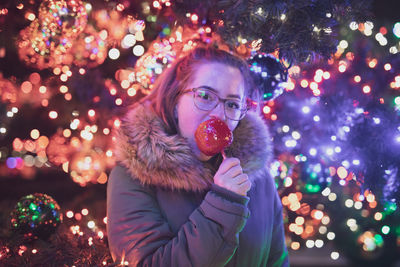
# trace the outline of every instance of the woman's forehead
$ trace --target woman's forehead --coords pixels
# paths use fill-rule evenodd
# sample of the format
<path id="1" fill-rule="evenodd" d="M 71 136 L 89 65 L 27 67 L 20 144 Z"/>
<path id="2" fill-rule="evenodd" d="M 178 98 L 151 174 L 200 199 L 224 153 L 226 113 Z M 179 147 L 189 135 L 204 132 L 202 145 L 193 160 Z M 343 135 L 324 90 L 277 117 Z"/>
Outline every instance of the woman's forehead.
<path id="1" fill-rule="evenodd" d="M 237 94 L 242 96 L 244 93 L 244 80 L 242 75 L 239 69 L 235 67 L 226 64 L 213 62 L 207 62 L 200 64 L 196 64 L 196 66 L 193 66 L 193 72 L 192 77 L 189 81 L 190 85 L 195 87 L 204 86 L 209 86 L 222 93 L 229 94 Z"/>

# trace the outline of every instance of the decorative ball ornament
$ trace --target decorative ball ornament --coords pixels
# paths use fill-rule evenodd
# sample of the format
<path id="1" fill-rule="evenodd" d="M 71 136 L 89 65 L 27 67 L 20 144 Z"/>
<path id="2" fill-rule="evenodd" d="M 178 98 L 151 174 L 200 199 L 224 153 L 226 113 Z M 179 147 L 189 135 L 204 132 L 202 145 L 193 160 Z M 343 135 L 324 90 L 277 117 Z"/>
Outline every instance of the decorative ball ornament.
<path id="1" fill-rule="evenodd" d="M 107 54 L 107 48 L 105 40 L 101 39 L 99 33 L 95 30 L 93 26 L 88 25 L 82 33 L 77 37 L 71 50 L 71 55 L 73 55 L 73 62 L 76 66 L 81 67 L 85 67 L 92 68 L 102 64 L 106 58 Z"/>
<path id="2" fill-rule="evenodd" d="M 91 16 L 94 19 L 97 29 L 103 29 L 107 31 L 107 41 L 111 43 L 120 43 L 126 35 L 126 29 L 128 29 L 131 34 L 135 35 L 137 41 L 143 41 L 144 37 L 142 32 L 145 28 L 143 20 L 138 20 L 131 16 L 124 16 L 120 11 L 114 10 L 101 9 L 93 12 Z"/>
<path id="3" fill-rule="evenodd" d="M 0 102 L 5 103 L 11 103 L 13 104 L 17 102 L 18 98 L 18 90 L 16 84 L 15 84 L 8 79 L 4 78 L 1 75 L 0 78 Z"/>
<path id="4" fill-rule="evenodd" d="M 96 183 L 98 178 L 102 175 L 105 168 L 105 162 L 102 156 L 98 153 L 92 150 L 87 149 L 74 155 L 69 164 L 69 171 L 70 175 L 74 182 L 75 182 L 82 186 L 86 186 L 86 184 L 91 182 Z"/>
<path id="5" fill-rule="evenodd" d="M 260 90 L 262 92 L 262 96 L 265 101 L 272 100 L 281 95 L 284 91 L 284 84 L 288 78 L 288 69 L 276 58 L 271 55 L 267 54 L 256 54 L 248 60 L 248 62 L 255 84 Z"/>
<path id="6" fill-rule="evenodd" d="M 363 253 L 365 257 L 372 258 L 376 257 L 380 254 L 380 250 L 381 250 L 384 244 L 384 240 L 382 236 L 374 231 L 372 230 L 368 230 L 363 233 L 357 238 L 357 242 L 361 248 Z"/>
<path id="7" fill-rule="evenodd" d="M 223 42 L 218 39 L 219 37 L 216 35 L 211 38 L 211 33 L 207 33 L 204 29 L 192 29 L 189 27 L 178 26 L 171 29 L 168 27 L 163 28 L 171 34 L 162 37 L 161 35 L 149 45 L 147 51 L 136 62 L 133 73 L 134 79 L 136 84 L 140 85 L 142 93 L 147 94 L 151 92 L 154 83 L 158 76 L 174 62 L 183 55 L 196 47 L 200 44 L 209 44 L 213 41 L 218 41 L 219 47 L 221 50 Z M 144 30 L 144 22 L 138 20 L 134 25 L 135 31 Z M 226 45 L 227 51 L 229 49 Z"/>
<path id="8" fill-rule="evenodd" d="M 68 161 L 76 151 L 76 148 L 73 147 L 68 139 L 63 136 L 61 131 L 59 131 L 51 137 L 48 145 L 46 148 L 46 152 L 49 162 L 57 166 L 61 166 L 63 164 L 68 162 Z"/>
<path id="9" fill-rule="evenodd" d="M 39 11 L 39 21 L 42 27 L 42 29 L 46 29 L 47 34 L 45 35 L 52 36 L 56 35 L 69 38 L 73 38 L 77 36 L 82 32 L 85 27 L 87 23 L 87 13 L 83 3 L 79 0 L 45 0 L 40 4 Z"/>
<path id="10" fill-rule="evenodd" d="M 63 217 L 58 204 L 53 198 L 45 194 L 39 193 L 35 193 L 22 197 L 17 203 L 11 214 L 11 228 L 15 231 L 23 234 L 26 239 L 38 239 L 36 238 L 47 239 L 52 234 L 53 234 L 62 221 Z"/>
<path id="11" fill-rule="evenodd" d="M 146 53 L 139 58 L 136 63 L 134 69 L 135 79 L 137 83 L 141 86 L 142 90 L 146 94 L 150 93 L 152 87 L 157 77 L 166 69 L 168 65 L 175 61 L 176 57 L 176 49 L 172 45 L 167 39 L 161 39 L 159 38 L 153 41 Z"/>
<path id="12" fill-rule="evenodd" d="M 19 37 L 16 44 L 18 49 L 18 53 L 21 60 L 25 62 L 29 66 L 41 69 L 50 68 L 63 63 L 65 57 L 72 44 L 68 38 L 50 34 L 49 33 L 48 29 L 41 27 L 38 20 L 36 19 L 26 28 L 20 31 Z"/>
<path id="13" fill-rule="evenodd" d="M 322 160 L 314 162 L 309 160 L 305 161 L 306 162 L 301 162 L 300 166 L 301 171 L 300 175 L 301 179 L 301 182 L 299 182 L 302 191 L 307 194 L 318 194 L 323 190 L 330 185 L 330 174 L 329 169 Z"/>
<path id="14" fill-rule="evenodd" d="M 212 156 L 218 153 L 223 153 L 223 150 L 231 144 L 233 140 L 233 136 L 232 133 L 228 127 L 223 121 L 218 118 L 212 118 L 212 119 L 205 121 L 200 124 L 196 130 L 195 135 L 195 140 L 199 149 L 203 153 L 208 156 Z"/>
<path id="15" fill-rule="evenodd" d="M 68 53 L 73 44 L 73 40 L 83 31 L 87 23 L 87 15 L 86 10 L 83 4 L 80 0 L 57 1 L 53 0 L 46 0 L 41 3 L 39 9 L 39 16 L 27 27 L 20 32 L 17 42 L 18 51 L 20 59 L 30 66 L 40 69 L 51 68 L 63 64 L 68 64 Z"/>
<path id="16" fill-rule="evenodd" d="M 357 219 L 351 218 L 342 223 L 338 223 L 336 233 L 340 234 L 349 238 L 335 238 L 334 240 L 335 246 L 340 247 L 344 255 L 351 261 L 355 263 L 358 263 L 357 266 L 392 266 L 394 262 L 397 262 L 396 245 L 396 241 L 391 240 L 391 237 L 374 230 L 373 229 L 372 225 L 366 226 L 369 224 L 360 223 Z M 343 217 L 343 214 L 339 215 Z"/>

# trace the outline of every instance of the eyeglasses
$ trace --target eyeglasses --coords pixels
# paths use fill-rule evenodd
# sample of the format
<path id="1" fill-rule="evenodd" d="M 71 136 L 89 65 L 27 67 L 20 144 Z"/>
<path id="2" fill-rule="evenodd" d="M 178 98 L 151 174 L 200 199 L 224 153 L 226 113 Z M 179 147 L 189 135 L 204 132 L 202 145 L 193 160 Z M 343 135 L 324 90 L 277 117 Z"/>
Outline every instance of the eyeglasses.
<path id="1" fill-rule="evenodd" d="M 247 111 L 247 106 L 243 101 L 232 99 L 224 99 L 220 97 L 214 92 L 206 88 L 201 87 L 197 88 L 187 89 L 181 93 L 193 92 L 193 97 L 194 105 L 199 109 L 205 111 L 210 111 L 216 108 L 221 101 L 224 105 L 224 111 L 226 117 L 232 120 L 238 121 L 244 118 Z"/>

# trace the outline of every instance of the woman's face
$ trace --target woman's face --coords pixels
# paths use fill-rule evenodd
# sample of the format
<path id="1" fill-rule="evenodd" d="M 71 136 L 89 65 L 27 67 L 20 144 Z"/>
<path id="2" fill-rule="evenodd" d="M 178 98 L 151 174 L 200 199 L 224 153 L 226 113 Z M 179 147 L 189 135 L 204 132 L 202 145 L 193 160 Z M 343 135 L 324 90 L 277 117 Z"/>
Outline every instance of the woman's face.
<path id="1" fill-rule="evenodd" d="M 244 81 L 241 73 L 239 69 L 220 63 L 207 62 L 198 65 L 194 73 L 186 87 L 185 90 L 205 86 L 211 88 L 220 98 L 244 101 Z M 198 159 L 202 161 L 206 161 L 212 158 L 200 152 L 195 141 L 194 136 L 196 130 L 199 124 L 213 117 L 217 117 L 224 121 L 232 132 L 236 127 L 238 122 L 225 117 L 224 106 L 223 102 L 220 102 L 215 109 L 208 111 L 199 110 L 194 104 L 192 91 L 180 96 L 176 108 L 178 123 L 178 130 L 180 134 L 187 139 L 193 151 Z"/>

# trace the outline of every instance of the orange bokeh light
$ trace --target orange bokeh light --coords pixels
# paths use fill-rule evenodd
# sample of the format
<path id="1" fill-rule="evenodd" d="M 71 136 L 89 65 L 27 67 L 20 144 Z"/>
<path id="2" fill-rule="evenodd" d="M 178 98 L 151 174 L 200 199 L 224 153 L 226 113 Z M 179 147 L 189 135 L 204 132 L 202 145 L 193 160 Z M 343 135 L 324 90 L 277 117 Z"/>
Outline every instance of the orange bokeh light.
<path id="1" fill-rule="evenodd" d="M 25 81 L 21 84 L 21 88 L 22 92 L 23 92 L 27 94 L 31 92 L 33 87 L 32 83 L 28 81 Z"/>

